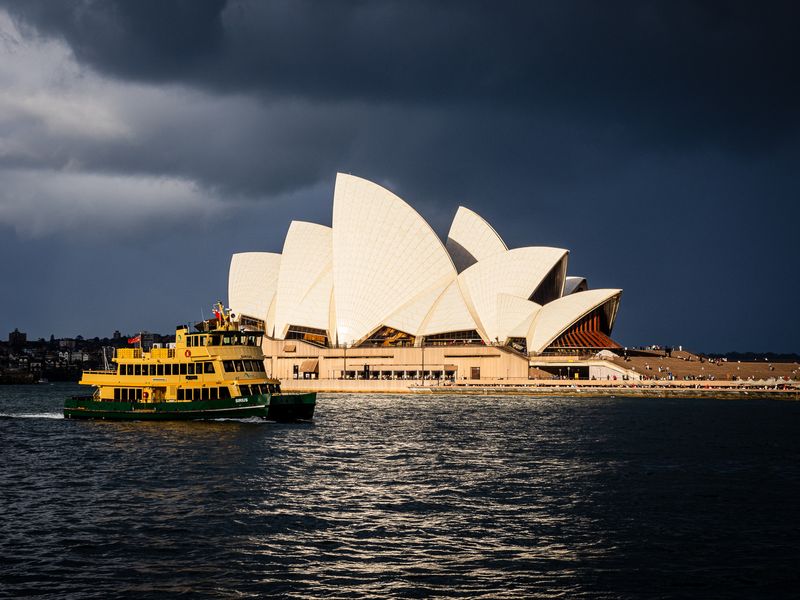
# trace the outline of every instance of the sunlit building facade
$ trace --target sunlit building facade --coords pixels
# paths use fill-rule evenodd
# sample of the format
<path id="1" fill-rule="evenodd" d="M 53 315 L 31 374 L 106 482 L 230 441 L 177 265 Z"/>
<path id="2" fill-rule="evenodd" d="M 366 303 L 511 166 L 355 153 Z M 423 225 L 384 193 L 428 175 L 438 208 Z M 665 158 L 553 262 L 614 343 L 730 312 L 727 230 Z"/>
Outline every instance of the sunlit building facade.
<path id="1" fill-rule="evenodd" d="M 281 253 L 249 252 L 232 256 L 229 277 L 229 305 L 246 326 L 266 332 L 265 350 L 275 376 L 283 378 L 434 379 L 527 378 L 530 357 L 583 354 L 620 347 L 610 338 L 621 296 L 620 289 L 589 289 L 586 278 L 568 276 L 568 250 L 537 246 L 509 249 L 494 229 L 476 213 L 461 206 L 456 213 L 445 243 L 410 205 L 384 187 L 355 176 L 338 173 L 334 191 L 332 227 L 297 221 L 290 224 Z"/>

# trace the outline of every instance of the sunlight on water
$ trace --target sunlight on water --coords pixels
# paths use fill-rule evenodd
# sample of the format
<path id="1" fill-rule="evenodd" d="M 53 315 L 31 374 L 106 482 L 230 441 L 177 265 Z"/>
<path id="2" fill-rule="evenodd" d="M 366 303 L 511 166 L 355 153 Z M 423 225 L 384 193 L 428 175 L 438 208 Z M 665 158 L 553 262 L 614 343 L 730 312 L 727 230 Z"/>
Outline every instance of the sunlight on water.
<path id="1" fill-rule="evenodd" d="M 0 538 L 1 590 L 10 596 L 81 597 L 90 593 L 101 598 L 187 595 L 191 597 L 475 597 L 480 598 L 777 597 L 795 581 L 800 555 L 795 500 L 800 494 L 799 404 L 784 402 L 506 397 L 320 396 L 314 423 L 282 425 L 251 419 L 160 423 L 62 420 L 59 410 L 64 397 L 76 392 L 74 385 L 0 387 Z"/>

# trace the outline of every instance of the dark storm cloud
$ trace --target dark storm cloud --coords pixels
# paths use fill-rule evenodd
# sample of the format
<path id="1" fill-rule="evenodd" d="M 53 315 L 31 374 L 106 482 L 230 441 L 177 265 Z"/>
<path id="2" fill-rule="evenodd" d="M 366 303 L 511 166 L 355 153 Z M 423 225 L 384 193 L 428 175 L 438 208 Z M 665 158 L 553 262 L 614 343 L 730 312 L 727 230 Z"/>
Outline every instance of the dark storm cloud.
<path id="1" fill-rule="evenodd" d="M 800 48 L 794 31 L 800 11 L 795 3 L 709 2 L 302 2 L 164 2 L 11 0 L 5 3 L 12 13 L 44 34 L 63 37 L 80 60 L 114 77 L 144 81 L 176 81 L 225 92 L 252 91 L 327 101 L 355 101 L 436 105 L 489 104 L 496 110 L 526 111 L 537 108 L 573 116 L 580 121 L 600 119 L 618 127 L 635 126 L 638 134 L 683 142 L 708 138 L 725 143 L 768 143 L 796 126 L 800 89 L 792 67 Z"/>
<path id="2" fill-rule="evenodd" d="M 22 292 L 6 295 L 0 315 L 19 314 L 20 325 L 35 334 L 67 334 L 107 334 L 116 327 L 168 330 L 198 305 L 225 295 L 227 262 L 232 251 L 279 250 L 291 218 L 329 223 L 335 171 L 350 172 L 384 184 L 409 202 L 444 235 L 459 203 L 485 216 L 512 247 L 537 244 L 570 248 L 570 274 L 588 276 L 591 287 L 622 287 L 625 291 L 615 334 L 623 343 L 679 343 L 701 350 L 799 350 L 796 313 L 798 238 L 800 80 L 793 74 L 800 47 L 795 31 L 800 11 L 794 3 L 708 2 L 269 2 L 0 0 L 20 29 L 0 41 L 0 173 L 0 250 L 26 256 L 30 271 L 16 263 L 0 264 L 0 281 L 14 281 Z M 84 267 L 103 256 L 106 275 Z M 89 302 L 84 316 L 60 307 Z"/>

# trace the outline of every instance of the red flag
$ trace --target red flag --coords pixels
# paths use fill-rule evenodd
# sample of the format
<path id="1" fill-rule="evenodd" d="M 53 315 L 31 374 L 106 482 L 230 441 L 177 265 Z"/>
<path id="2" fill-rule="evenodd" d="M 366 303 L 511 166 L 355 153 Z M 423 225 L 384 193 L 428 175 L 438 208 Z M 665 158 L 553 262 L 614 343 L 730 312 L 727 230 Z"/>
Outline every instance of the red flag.
<path id="1" fill-rule="evenodd" d="M 128 339 L 128 343 L 131 344 L 139 343 L 141 339 L 140 336 L 135 336 L 137 337 L 129 338 Z"/>

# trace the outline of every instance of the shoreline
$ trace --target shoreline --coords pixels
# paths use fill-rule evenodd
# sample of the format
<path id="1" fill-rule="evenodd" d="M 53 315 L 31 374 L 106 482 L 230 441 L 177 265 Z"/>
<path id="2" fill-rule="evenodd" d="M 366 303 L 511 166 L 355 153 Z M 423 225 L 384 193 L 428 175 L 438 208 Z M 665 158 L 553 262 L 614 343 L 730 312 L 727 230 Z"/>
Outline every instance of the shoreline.
<path id="1" fill-rule="evenodd" d="M 793 401 L 800 401 L 800 383 L 788 382 L 777 385 L 768 385 L 751 382 L 735 382 L 731 381 L 651 383 L 646 382 L 548 381 L 533 381 L 522 383 L 495 382 L 483 384 L 474 383 L 445 385 L 422 385 L 418 382 L 399 382 L 332 380 L 289 380 L 281 383 L 284 391 L 338 394 L 413 394 L 422 396 L 437 395 L 507 395 L 585 397 L 644 397 L 742 399 L 766 398 Z"/>

